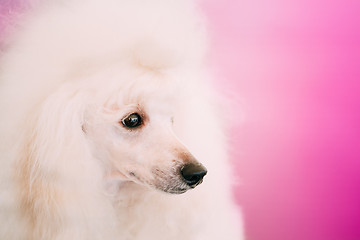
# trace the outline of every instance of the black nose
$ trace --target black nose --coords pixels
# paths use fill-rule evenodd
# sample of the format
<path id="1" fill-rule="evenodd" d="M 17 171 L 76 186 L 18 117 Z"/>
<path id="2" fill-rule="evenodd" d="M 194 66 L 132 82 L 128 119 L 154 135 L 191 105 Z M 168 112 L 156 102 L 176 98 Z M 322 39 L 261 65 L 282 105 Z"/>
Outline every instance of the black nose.
<path id="1" fill-rule="evenodd" d="M 195 163 L 189 163 L 185 165 L 184 165 L 181 170 L 181 174 L 186 183 L 191 187 L 194 187 L 201 183 L 203 178 L 207 173 L 207 171 L 205 167 L 198 163 L 194 164 Z"/>

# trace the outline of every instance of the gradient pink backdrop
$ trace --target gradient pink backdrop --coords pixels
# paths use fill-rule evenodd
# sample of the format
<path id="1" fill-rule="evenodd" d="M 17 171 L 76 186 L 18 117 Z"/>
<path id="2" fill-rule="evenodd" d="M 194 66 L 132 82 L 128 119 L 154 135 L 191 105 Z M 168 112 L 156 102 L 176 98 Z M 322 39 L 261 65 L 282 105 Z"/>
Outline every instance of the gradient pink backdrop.
<path id="1" fill-rule="evenodd" d="M 209 20 L 210 31 L 213 36 L 211 62 L 215 71 L 219 76 L 219 84 L 225 92 L 237 101 L 237 108 L 233 110 L 235 116 L 241 115 L 231 137 L 232 157 L 235 163 L 235 172 L 242 183 L 235 188 L 237 202 L 243 207 L 247 240 L 360 240 L 360 52 L 360 1 L 310 0 L 295 1 L 277 0 L 204 0 L 202 6 Z M 18 11 L 20 0 L 0 0 L 0 28 L 3 32 L 9 21 L 8 15 Z"/>
<path id="2" fill-rule="evenodd" d="M 243 183 L 236 188 L 236 198 L 243 208 L 247 240 L 360 240 L 360 1 L 312 0 L 291 1 L 285 0 L 268 1 L 264 0 L 207 0 L 202 3 L 208 17 L 213 39 L 212 63 L 223 78 L 221 84 L 227 92 L 232 94 L 238 102 L 236 111 L 243 114 L 243 119 L 232 132 L 233 158 L 236 163 L 235 171 Z"/>

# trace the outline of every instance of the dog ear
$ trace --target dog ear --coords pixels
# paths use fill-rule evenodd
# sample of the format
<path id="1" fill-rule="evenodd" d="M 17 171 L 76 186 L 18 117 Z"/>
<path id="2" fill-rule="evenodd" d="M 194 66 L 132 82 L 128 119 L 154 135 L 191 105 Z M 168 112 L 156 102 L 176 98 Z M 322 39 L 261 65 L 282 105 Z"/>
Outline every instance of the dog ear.
<path id="1" fill-rule="evenodd" d="M 60 194 L 55 183 L 58 176 L 55 172 L 46 167 L 46 158 L 51 156 L 50 155 L 51 150 L 46 149 L 46 145 L 43 145 L 45 136 L 41 136 L 42 132 L 37 132 L 38 122 L 34 117 L 34 119 L 27 121 L 27 128 L 23 134 L 21 143 L 20 144 L 16 161 L 16 172 L 15 177 L 17 185 L 17 192 L 19 203 L 19 209 L 20 213 L 30 224 L 31 228 L 27 229 L 26 236 L 35 239 L 39 236 L 43 235 L 43 226 L 47 224 L 49 233 L 56 231 L 59 226 L 60 220 L 59 218 L 61 210 L 58 206 L 61 206 L 59 196 Z M 50 239 L 52 236 L 48 236 Z"/>
<path id="2" fill-rule="evenodd" d="M 28 119 L 18 150 L 19 154 L 16 162 L 16 176 L 18 193 L 20 201 L 20 213 L 31 223 L 28 236 L 35 236 L 31 239 L 40 239 L 42 235 L 46 239 L 54 238 L 45 234 L 55 233 L 60 226 L 62 220 L 69 211 L 69 209 L 77 209 L 74 205 L 82 204 L 74 200 L 81 199 L 77 196 L 90 190 L 101 176 L 100 167 L 92 162 L 91 153 L 86 143 L 84 134 L 82 130 L 83 98 L 72 91 L 58 90 L 47 98 L 32 111 Z M 70 196 L 74 199 L 71 203 L 64 202 L 64 196 Z M 71 214 L 77 214 L 72 210 Z"/>
<path id="3" fill-rule="evenodd" d="M 32 114 L 34 116 L 31 125 L 26 127 L 32 132 L 27 140 L 27 144 L 31 146 L 32 153 L 39 163 L 45 165 L 40 167 L 59 170 L 60 165 L 67 163 L 70 164 L 71 159 L 79 158 L 87 151 L 83 129 L 84 103 L 85 101 L 81 93 L 73 89 L 71 85 L 63 87 L 45 99 Z"/>
<path id="4" fill-rule="evenodd" d="M 61 89 L 48 97 L 30 113 L 25 124 L 23 125 L 24 129 L 19 151 L 21 154 L 18 161 L 20 173 L 30 192 L 32 191 L 33 183 L 37 181 L 41 178 L 49 183 L 56 177 L 61 177 L 62 173 L 69 177 L 73 174 L 70 170 L 79 161 L 88 156 L 88 149 L 84 139 L 84 134 L 82 130 L 82 104 L 78 96 L 68 89 Z M 78 170 L 78 167 L 74 169 Z"/>

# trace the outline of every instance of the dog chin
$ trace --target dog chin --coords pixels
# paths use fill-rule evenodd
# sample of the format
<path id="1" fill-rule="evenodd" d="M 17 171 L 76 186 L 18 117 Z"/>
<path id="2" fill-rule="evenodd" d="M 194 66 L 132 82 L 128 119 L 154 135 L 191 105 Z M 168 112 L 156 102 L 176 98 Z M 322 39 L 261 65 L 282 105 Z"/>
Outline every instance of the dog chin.
<path id="1" fill-rule="evenodd" d="M 187 183 L 180 181 L 178 181 L 173 184 L 166 184 L 157 182 L 157 184 L 152 185 L 153 189 L 155 187 L 156 190 L 171 194 L 182 194 L 194 188 L 198 185 L 200 184 L 200 183 L 195 186 L 190 186 L 186 184 Z"/>
<path id="2" fill-rule="evenodd" d="M 174 189 L 157 189 L 160 190 L 166 193 L 173 194 L 182 194 L 186 192 L 192 188 L 178 188 Z"/>
<path id="3" fill-rule="evenodd" d="M 164 189 L 162 188 L 157 188 L 160 190 L 167 193 L 174 194 L 181 194 L 187 192 L 187 191 L 192 189 L 196 187 L 202 183 L 202 179 L 201 181 L 196 184 L 197 185 L 183 187 L 169 188 Z"/>

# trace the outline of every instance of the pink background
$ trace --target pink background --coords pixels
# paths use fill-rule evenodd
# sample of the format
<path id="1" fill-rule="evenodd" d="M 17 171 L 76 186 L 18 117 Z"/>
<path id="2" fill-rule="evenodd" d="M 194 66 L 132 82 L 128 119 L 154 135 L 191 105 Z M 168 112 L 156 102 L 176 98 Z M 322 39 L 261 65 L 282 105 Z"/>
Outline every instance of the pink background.
<path id="1" fill-rule="evenodd" d="M 212 63 L 222 77 L 221 84 L 224 88 L 238 102 L 236 112 L 244 115 L 232 132 L 233 159 L 236 163 L 235 171 L 242 183 L 236 187 L 236 198 L 243 208 L 246 234 L 248 240 L 360 240 L 360 1 L 312 0 L 291 1 L 287 0 L 203 0 L 203 6 L 208 17 L 213 39 Z"/>
<path id="2" fill-rule="evenodd" d="M 233 110 L 237 124 L 233 129 L 231 138 L 232 158 L 235 163 L 234 171 L 241 182 L 235 189 L 236 197 L 243 210 L 247 240 L 360 240 L 360 72 L 360 1 L 312 0 L 291 1 L 287 0 L 204 0 L 202 6 L 209 20 L 210 31 L 213 36 L 211 61 L 214 71 L 219 75 L 219 84 L 226 93 L 238 103 Z M 19 0 L 0 0 L 0 40 L 9 21 L 9 16 L 17 12 Z"/>

